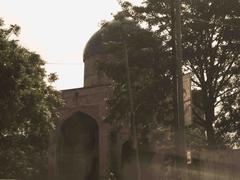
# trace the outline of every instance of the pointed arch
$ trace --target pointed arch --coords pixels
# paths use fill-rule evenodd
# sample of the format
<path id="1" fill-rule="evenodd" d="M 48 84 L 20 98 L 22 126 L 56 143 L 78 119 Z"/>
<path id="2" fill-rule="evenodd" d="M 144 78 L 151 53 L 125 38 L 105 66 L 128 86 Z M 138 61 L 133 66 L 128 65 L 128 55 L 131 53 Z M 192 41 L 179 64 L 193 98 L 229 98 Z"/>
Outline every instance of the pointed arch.
<path id="1" fill-rule="evenodd" d="M 98 173 L 99 165 L 99 129 L 96 120 L 87 114 L 82 112 L 76 112 L 62 123 L 60 127 L 59 152 L 59 161 L 58 166 L 59 164 L 58 172 L 60 180 L 90 180 L 94 179 L 98 180 L 99 172 Z"/>

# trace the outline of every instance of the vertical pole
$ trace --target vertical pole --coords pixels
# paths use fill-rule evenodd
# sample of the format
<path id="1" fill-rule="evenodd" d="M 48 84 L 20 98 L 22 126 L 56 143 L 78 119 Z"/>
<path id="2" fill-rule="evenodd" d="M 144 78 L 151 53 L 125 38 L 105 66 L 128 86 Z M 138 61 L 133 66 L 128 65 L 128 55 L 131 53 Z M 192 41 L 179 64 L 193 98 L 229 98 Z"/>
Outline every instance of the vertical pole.
<path id="1" fill-rule="evenodd" d="M 131 81 L 129 65 L 128 56 L 128 52 L 127 45 L 125 40 L 123 40 L 124 51 L 124 55 L 126 67 L 127 79 L 129 95 L 130 107 L 131 116 L 130 118 L 131 132 L 133 147 L 135 151 L 136 164 L 137 174 L 137 180 L 141 180 L 141 169 L 140 164 L 139 151 L 137 135 L 137 127 L 136 123 L 135 114 L 133 98 L 132 86 Z"/>
<path id="2" fill-rule="evenodd" d="M 179 139 L 181 143 L 180 148 L 180 153 L 184 159 L 185 155 L 185 145 L 184 126 L 185 128 L 184 119 L 184 115 L 183 96 L 183 87 L 182 68 L 182 40 L 181 21 L 181 0 L 176 0 L 176 43 L 177 44 L 176 49 L 176 70 L 177 76 L 178 102 L 178 106 L 179 116 L 178 121 L 179 127 L 180 139 Z"/>
<path id="3" fill-rule="evenodd" d="M 184 180 L 185 178 L 184 174 L 185 166 L 185 150 L 184 121 L 184 117 L 183 96 L 183 90 L 182 69 L 182 43 L 181 22 L 181 0 L 173 0 L 171 1 L 172 11 L 172 19 L 173 23 L 172 28 L 173 34 L 172 32 L 173 38 L 173 51 L 175 54 L 175 61 L 174 66 L 175 64 L 174 82 L 175 86 L 174 97 L 175 125 L 175 139 L 176 157 L 176 161 L 177 175 L 178 179 Z"/>

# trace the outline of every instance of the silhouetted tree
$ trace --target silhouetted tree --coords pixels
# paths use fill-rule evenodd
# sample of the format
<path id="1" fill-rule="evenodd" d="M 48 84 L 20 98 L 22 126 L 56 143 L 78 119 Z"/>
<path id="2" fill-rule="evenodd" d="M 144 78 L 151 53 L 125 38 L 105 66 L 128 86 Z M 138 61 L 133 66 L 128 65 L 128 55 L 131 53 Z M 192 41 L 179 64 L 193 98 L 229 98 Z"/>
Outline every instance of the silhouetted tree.
<path id="1" fill-rule="evenodd" d="M 47 153 L 49 133 L 55 126 L 55 120 L 57 116 L 56 108 L 61 104 L 60 95 L 50 84 L 56 80 L 56 75 L 54 74 L 47 75 L 44 69 L 44 62 L 39 55 L 24 48 L 18 44 L 17 40 L 13 40 L 13 36 L 18 34 L 20 28 L 15 25 L 11 25 L 10 28 L 5 28 L 2 20 L 0 20 L 0 104 L 0 163 L 0 176 L 3 178 L 39 179 L 47 179 Z"/>
<path id="2" fill-rule="evenodd" d="M 200 90 L 202 107 L 198 107 L 205 116 L 200 115 L 195 118 L 195 122 L 206 130 L 207 134 L 207 140 L 209 148 L 215 148 L 220 144 L 224 143 L 231 146 L 234 142 L 239 144 L 239 131 L 238 127 L 239 121 L 239 107 L 240 63 L 239 56 L 240 44 L 240 38 L 239 34 L 240 26 L 240 15 L 239 10 L 240 2 L 237 0 L 186 0 L 182 0 L 182 16 L 183 26 L 182 30 L 183 42 L 183 54 L 184 70 L 193 72 L 192 80 L 195 88 Z M 120 1 L 123 11 L 118 14 L 129 17 L 146 26 L 148 30 L 154 33 L 156 37 L 166 37 L 163 42 L 171 47 L 171 35 L 172 13 L 173 1 L 165 0 L 160 1 L 156 0 L 146 0 L 139 6 L 135 6 L 126 1 Z M 227 143 L 231 135 L 231 144 Z"/>

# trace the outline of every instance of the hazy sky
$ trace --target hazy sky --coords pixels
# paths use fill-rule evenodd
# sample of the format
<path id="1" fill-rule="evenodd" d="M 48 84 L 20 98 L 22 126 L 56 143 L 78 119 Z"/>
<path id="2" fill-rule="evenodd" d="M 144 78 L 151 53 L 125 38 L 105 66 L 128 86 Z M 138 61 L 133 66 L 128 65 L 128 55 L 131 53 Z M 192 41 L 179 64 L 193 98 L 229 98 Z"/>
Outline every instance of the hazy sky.
<path id="1" fill-rule="evenodd" d="M 83 68 L 82 57 L 84 48 L 86 43 L 93 33 L 99 29 L 99 24 L 101 20 L 111 20 L 112 18 L 111 14 L 116 12 L 121 9 L 116 0 L 0 0 L 0 17 L 4 20 L 6 25 L 13 24 L 18 24 L 21 28 L 21 33 L 19 37 L 21 44 L 25 47 L 40 54 L 43 59 L 48 63 L 46 66 L 48 73 L 55 72 L 59 75 L 59 79 L 55 85 L 59 89 L 64 89 L 82 87 L 83 83 Z"/>

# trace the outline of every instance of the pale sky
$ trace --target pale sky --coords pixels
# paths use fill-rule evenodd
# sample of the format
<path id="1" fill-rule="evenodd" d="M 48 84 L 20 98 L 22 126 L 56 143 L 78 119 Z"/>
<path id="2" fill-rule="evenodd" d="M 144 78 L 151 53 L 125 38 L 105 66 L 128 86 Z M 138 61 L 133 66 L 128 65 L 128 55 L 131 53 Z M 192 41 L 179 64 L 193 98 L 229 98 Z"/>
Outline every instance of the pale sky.
<path id="1" fill-rule="evenodd" d="M 54 85 L 59 89 L 67 89 L 81 87 L 83 86 L 83 64 L 82 59 L 84 47 L 88 40 L 99 28 L 99 23 L 103 20 L 111 20 L 112 18 L 111 13 L 115 13 L 121 9 L 116 0 L 0 0 L 0 17 L 4 20 L 6 25 L 13 24 L 18 24 L 21 28 L 21 33 L 19 37 L 20 43 L 25 47 L 41 55 L 42 58 L 47 62 L 46 69 L 48 73 L 55 72 L 59 75 L 59 79 Z"/>

